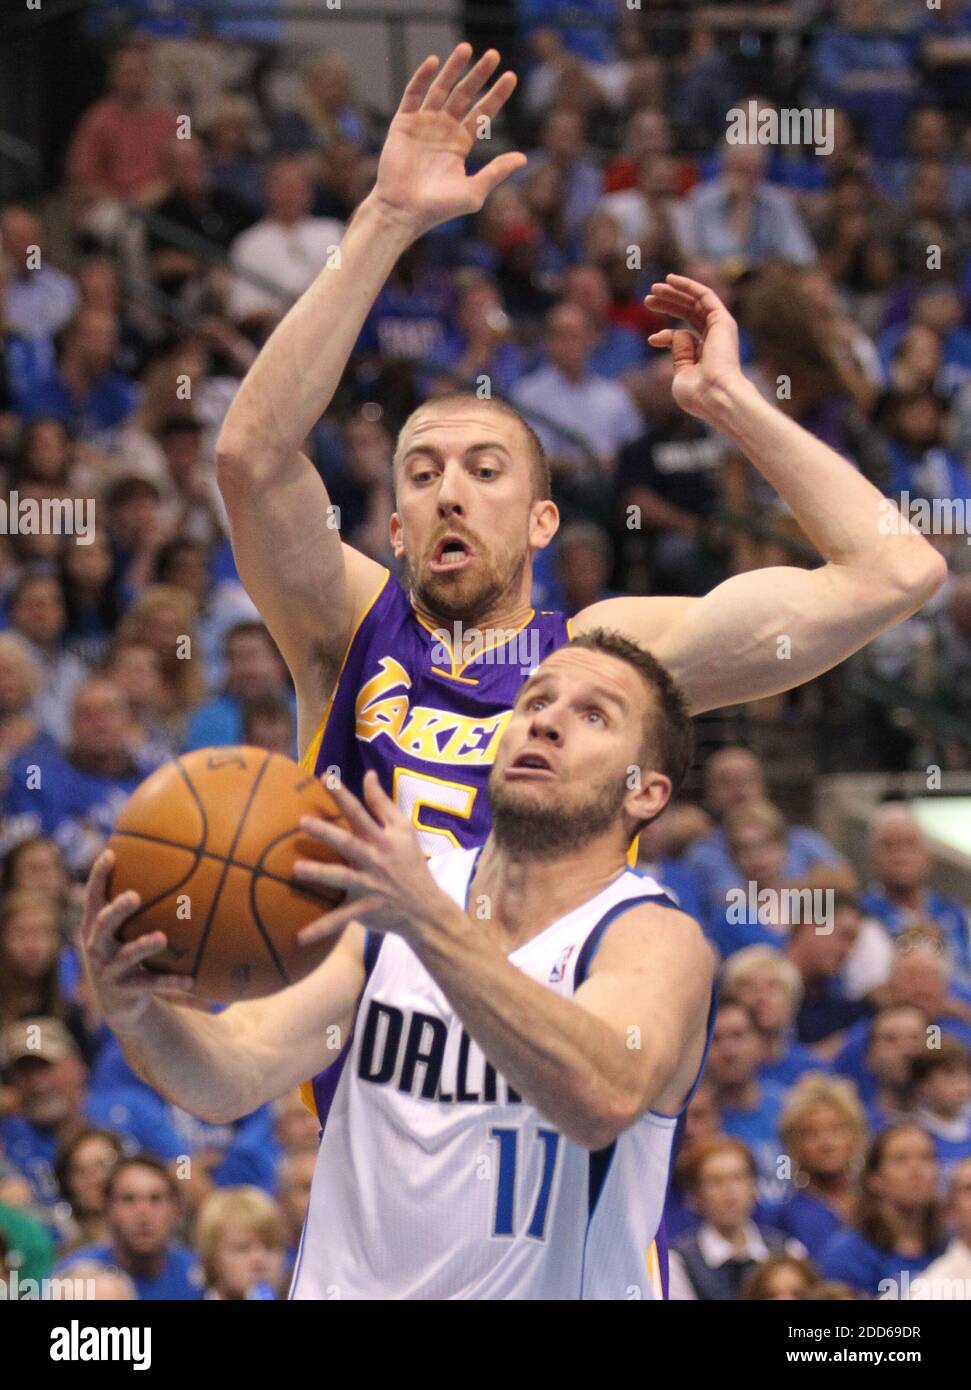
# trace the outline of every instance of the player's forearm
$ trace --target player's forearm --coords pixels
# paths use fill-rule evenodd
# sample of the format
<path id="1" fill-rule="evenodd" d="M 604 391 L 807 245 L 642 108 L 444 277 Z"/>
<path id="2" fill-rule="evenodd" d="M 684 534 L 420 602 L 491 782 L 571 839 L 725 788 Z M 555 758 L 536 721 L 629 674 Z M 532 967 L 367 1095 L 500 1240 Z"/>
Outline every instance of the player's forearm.
<path id="1" fill-rule="evenodd" d="M 415 237 L 410 225 L 385 211 L 371 196 L 358 207 L 345 232 L 333 265 L 322 268 L 316 279 L 276 327 L 247 374 L 226 417 L 217 446 L 220 455 L 271 467 L 277 457 L 288 457 L 298 450 L 333 398 L 364 321 L 399 256 Z"/>
<path id="2" fill-rule="evenodd" d="M 225 1122 L 255 1110 L 264 1098 L 259 1092 L 255 1070 L 249 1063 L 248 1055 L 228 1014 L 215 1015 L 153 998 L 135 1025 L 116 1032 L 125 1057 L 135 1072 L 173 1103 L 211 1122 Z"/>
<path id="3" fill-rule="evenodd" d="M 925 603 L 943 581 L 946 567 L 938 552 L 898 514 L 888 525 L 889 502 L 864 476 L 836 452 L 765 400 L 751 383 L 740 377 L 737 383 L 717 390 L 706 415 L 712 425 L 732 440 L 786 502 L 805 534 L 827 562 L 859 571 L 872 593 L 878 585 L 899 591 L 901 617 Z"/>
<path id="4" fill-rule="evenodd" d="M 411 941 L 414 950 L 446 995 L 467 1030 L 492 1065 L 522 1097 L 537 1108 L 564 1136 L 593 1151 L 606 1146 L 640 1113 L 639 1072 L 621 1034 L 581 1006 L 550 991 L 519 971 L 458 908 L 421 927 L 420 939 Z"/>

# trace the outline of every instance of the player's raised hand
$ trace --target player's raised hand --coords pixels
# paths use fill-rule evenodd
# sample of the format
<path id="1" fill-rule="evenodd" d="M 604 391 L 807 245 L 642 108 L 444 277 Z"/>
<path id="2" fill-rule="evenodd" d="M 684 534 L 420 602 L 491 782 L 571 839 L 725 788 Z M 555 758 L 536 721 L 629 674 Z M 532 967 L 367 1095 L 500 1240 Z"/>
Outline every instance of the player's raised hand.
<path id="1" fill-rule="evenodd" d="M 344 890 L 346 902 L 300 931 L 297 940 L 304 946 L 336 933 L 353 920 L 373 930 L 398 932 L 407 939 L 437 906 L 447 908 L 451 902 L 433 880 L 414 829 L 392 800 L 384 792 L 374 771 L 365 774 L 363 803 L 343 786 L 332 787 L 332 795 L 352 830 L 312 817 L 303 817 L 299 828 L 341 854 L 344 865 L 299 859 L 294 866 L 294 875 L 303 886 Z"/>
<path id="2" fill-rule="evenodd" d="M 526 162 L 526 155 L 515 151 L 495 157 L 472 177 L 466 173 L 465 162 L 474 146 L 482 117 L 495 118 L 518 83 L 515 74 L 508 70 L 484 91 L 500 62 L 500 54 L 491 48 L 465 73 L 473 49 L 468 43 L 459 43 L 441 68 L 434 54 L 425 59 L 410 80 L 389 129 L 380 158 L 373 197 L 407 224 L 416 236 L 449 219 L 478 211 L 491 191 Z"/>
<path id="3" fill-rule="evenodd" d="M 125 945 L 118 938 L 119 927 L 141 906 L 139 895 L 132 891 L 124 892 L 109 902 L 106 897 L 114 856 L 112 851 L 106 849 L 95 861 L 87 882 L 81 928 L 82 945 L 92 987 L 106 1022 L 118 1032 L 133 1026 L 145 1011 L 153 995 L 162 992 L 175 994 L 192 991 L 192 978 L 148 972 L 143 962 L 167 948 L 167 940 L 163 932 L 149 933 Z"/>
<path id="4" fill-rule="evenodd" d="M 689 323 L 690 329 L 663 329 L 651 335 L 648 341 L 653 347 L 671 349 L 674 367 L 673 396 L 678 405 L 687 412 L 702 419 L 709 419 L 718 403 L 718 393 L 744 380 L 740 363 L 737 324 L 723 303 L 711 289 L 694 280 L 670 273 L 664 282 L 654 283 L 644 303 L 650 310 Z"/>

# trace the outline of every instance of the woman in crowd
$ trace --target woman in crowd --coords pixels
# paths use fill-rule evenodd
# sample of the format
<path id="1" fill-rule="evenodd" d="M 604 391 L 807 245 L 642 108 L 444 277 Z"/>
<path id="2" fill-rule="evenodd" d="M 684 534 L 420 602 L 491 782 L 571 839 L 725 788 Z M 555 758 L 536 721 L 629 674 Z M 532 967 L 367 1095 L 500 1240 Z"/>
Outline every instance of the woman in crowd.
<path id="1" fill-rule="evenodd" d="M 60 1148 L 55 1160 L 54 1173 L 62 1199 L 68 1208 L 73 1231 L 62 1253 L 66 1253 L 73 1248 L 99 1243 L 107 1238 L 108 1233 L 104 1218 L 107 1179 L 124 1152 L 122 1140 L 115 1132 L 86 1127 L 78 1132 Z"/>
<path id="2" fill-rule="evenodd" d="M 825 1278 L 845 1281 L 867 1296 L 905 1297 L 908 1281 L 943 1253 L 946 1243 L 941 1205 L 936 1195 L 939 1175 L 932 1137 L 915 1125 L 903 1124 L 888 1126 L 870 1142 L 861 1176 L 860 1195 L 854 1222 L 851 1228 L 837 1230 L 827 1241 L 820 1254 L 820 1267 Z"/>
<path id="3" fill-rule="evenodd" d="M 812 1073 L 805 1075 L 789 1093 L 780 1118 L 780 1138 L 792 1164 L 791 1197 L 780 1207 L 777 1217 L 778 1226 L 802 1242 L 813 1259 L 818 1259 L 829 1238 L 850 1225 L 856 1212 L 858 1179 L 867 1135 L 866 1117 L 851 1081 Z"/>
<path id="4" fill-rule="evenodd" d="M 56 898 L 32 888 L 15 888 L 0 899 L 0 1021 L 4 1026 L 21 1019 L 36 1017 L 57 1017 L 63 1020 L 87 1060 L 91 1061 L 92 1043 L 80 1006 L 64 995 L 61 984 L 59 960 L 62 944 L 60 904 Z"/>

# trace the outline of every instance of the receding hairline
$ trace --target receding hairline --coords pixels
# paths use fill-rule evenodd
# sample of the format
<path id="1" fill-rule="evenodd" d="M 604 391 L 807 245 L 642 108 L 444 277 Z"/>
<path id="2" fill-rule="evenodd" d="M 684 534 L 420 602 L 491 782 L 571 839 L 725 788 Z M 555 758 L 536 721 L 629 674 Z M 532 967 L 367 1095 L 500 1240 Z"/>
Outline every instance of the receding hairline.
<path id="1" fill-rule="evenodd" d="M 511 404 L 498 399 L 477 397 L 469 393 L 458 392 L 423 402 L 412 411 L 399 430 L 392 459 L 392 472 L 396 475 L 410 448 L 405 446 L 405 433 L 418 417 L 433 410 L 464 409 L 500 416 L 515 423 L 526 450 L 526 463 L 533 480 L 534 492 L 539 490 L 547 499 L 550 495 L 548 468 L 541 444 L 531 426 Z M 520 456 L 502 444 L 513 460 Z"/>

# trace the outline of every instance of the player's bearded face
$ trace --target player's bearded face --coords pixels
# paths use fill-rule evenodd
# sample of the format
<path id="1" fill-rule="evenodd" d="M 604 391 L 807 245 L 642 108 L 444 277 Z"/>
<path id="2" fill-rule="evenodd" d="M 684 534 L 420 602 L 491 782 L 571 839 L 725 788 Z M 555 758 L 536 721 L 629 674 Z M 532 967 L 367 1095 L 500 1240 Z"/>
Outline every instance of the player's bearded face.
<path id="1" fill-rule="evenodd" d="M 525 527 L 516 541 L 499 536 L 490 541 L 454 520 L 446 526 L 440 526 L 424 548 L 417 564 L 408 553 L 405 558 L 407 583 L 422 608 L 451 621 L 474 622 L 493 608 L 505 594 L 518 590 L 530 558 Z M 445 533 L 458 536 L 467 543 L 472 559 L 453 572 L 434 568 L 432 563 Z"/>
<path id="2" fill-rule="evenodd" d="M 608 830 L 617 821 L 628 792 L 623 769 L 607 767 L 593 777 L 580 777 L 540 783 L 510 782 L 503 778 L 504 762 L 496 762 L 489 779 L 489 798 L 492 811 L 493 829 L 499 846 L 521 852 L 525 844 L 537 858 L 554 857 L 576 848 Z"/>

